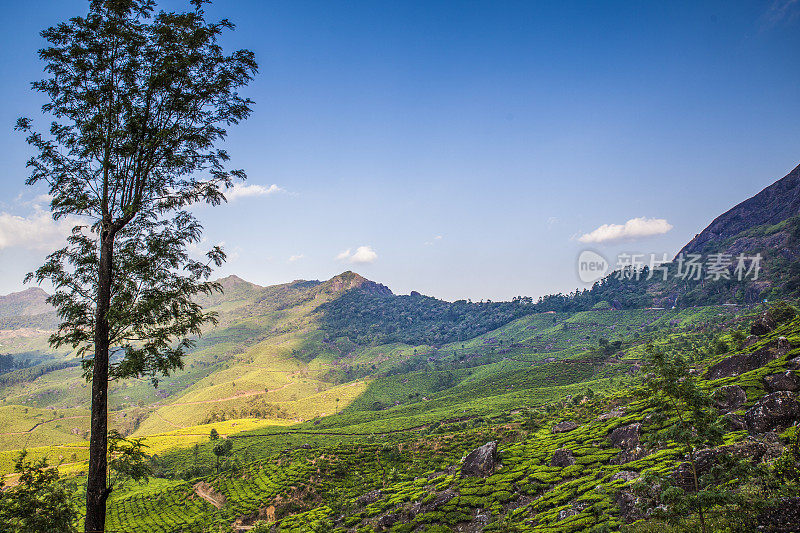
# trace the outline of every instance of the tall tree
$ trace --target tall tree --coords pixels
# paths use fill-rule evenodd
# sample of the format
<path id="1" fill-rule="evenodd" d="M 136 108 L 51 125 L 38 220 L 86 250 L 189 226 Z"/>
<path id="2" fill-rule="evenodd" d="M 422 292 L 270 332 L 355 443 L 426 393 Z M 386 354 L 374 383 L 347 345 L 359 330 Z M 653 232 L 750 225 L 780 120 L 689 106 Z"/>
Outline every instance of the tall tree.
<path id="1" fill-rule="evenodd" d="M 88 13 L 42 31 L 41 36 L 50 44 L 38 53 L 45 64 L 46 79 L 33 83 L 33 88 L 49 98 L 42 110 L 54 118 L 47 134 L 33 130 L 29 118 L 18 119 L 17 128 L 27 133 L 27 141 L 37 152 L 28 163 L 31 173 L 26 184 L 49 186 L 53 218 L 76 220 L 65 247 L 49 255 L 44 265 L 26 279 L 52 283 L 55 291 L 48 301 L 56 307 L 62 324 L 49 340 L 54 346 L 71 345 L 84 359 L 84 371 L 92 383 L 91 436 L 85 531 L 103 531 L 105 522 L 105 505 L 111 489 L 107 486 L 107 393 L 109 380 L 140 376 L 156 379 L 182 366 L 182 356 L 206 322 L 214 320 L 214 314 L 203 311 L 191 298 L 198 293 L 208 293 L 221 288 L 208 280 L 212 264 L 220 265 L 226 256 L 215 246 L 202 261 L 190 256 L 187 246 L 200 242 L 202 227 L 188 209 L 192 203 L 218 204 L 225 201 L 224 191 L 246 175 L 242 170 L 227 170 L 228 153 L 216 145 L 226 137 L 226 128 L 250 116 L 252 102 L 237 93 L 258 72 L 253 52 L 241 49 L 226 56 L 218 42 L 221 34 L 234 26 L 228 21 L 206 22 L 202 0 L 192 0 L 192 9 L 183 13 L 157 12 L 154 0 L 90 0 Z"/>
<path id="2" fill-rule="evenodd" d="M 721 445 L 725 431 L 725 422 L 714 407 L 710 395 L 703 389 L 690 371 L 686 359 L 679 354 L 671 355 L 648 343 L 645 354 L 648 374 L 643 390 L 638 391 L 656 408 L 650 416 L 650 427 L 644 439 L 660 446 L 675 442 L 685 450 L 688 460 L 692 491 L 686 491 L 673 485 L 671 478 L 660 479 L 650 485 L 658 487 L 659 504 L 664 503 L 670 508 L 670 518 L 687 518 L 690 513 L 697 513 L 701 531 L 705 533 L 708 529 L 705 514 L 709 506 L 726 504 L 733 501 L 734 488 L 728 485 L 732 478 L 719 480 L 719 472 L 715 472 L 717 479 L 702 475 L 698 467 L 698 453 L 701 449 Z M 742 465 L 730 463 L 728 474 L 740 473 Z M 646 486 L 656 476 L 643 476 L 639 489 Z M 729 459 L 721 453 L 720 461 Z"/>

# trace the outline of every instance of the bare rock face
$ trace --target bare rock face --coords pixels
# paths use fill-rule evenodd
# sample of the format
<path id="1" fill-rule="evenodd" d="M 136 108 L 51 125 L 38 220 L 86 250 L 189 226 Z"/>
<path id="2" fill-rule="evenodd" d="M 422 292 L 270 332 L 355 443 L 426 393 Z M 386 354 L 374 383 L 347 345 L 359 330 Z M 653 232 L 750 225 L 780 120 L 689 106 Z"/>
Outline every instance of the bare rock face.
<path id="1" fill-rule="evenodd" d="M 608 439 L 613 447 L 624 449 L 628 449 L 633 448 L 639 445 L 639 439 L 641 424 L 639 423 L 634 423 L 628 425 L 619 427 L 615 429 L 608 435 Z"/>
<path id="2" fill-rule="evenodd" d="M 763 382 L 767 391 L 771 392 L 782 391 L 790 391 L 795 392 L 800 390 L 800 375 L 788 369 L 786 372 L 773 374 L 762 377 Z"/>
<path id="3" fill-rule="evenodd" d="M 461 477 L 472 476 L 476 476 L 485 477 L 491 474 L 496 463 L 497 455 L 497 447 L 496 442 L 492 441 L 470 452 L 465 458 L 461 467 Z"/>
<path id="4" fill-rule="evenodd" d="M 739 385 L 728 385 L 715 390 L 711 397 L 716 408 L 723 412 L 728 412 L 736 410 L 744 404 L 747 400 L 745 391 Z"/>
<path id="5" fill-rule="evenodd" d="M 620 512 L 620 516 L 626 523 L 631 522 L 638 518 L 639 518 L 636 508 L 639 499 L 632 493 L 629 491 L 623 490 L 616 493 L 615 500 Z"/>
<path id="6" fill-rule="evenodd" d="M 639 438 L 641 425 L 639 422 L 616 428 L 607 437 L 613 447 L 622 449 L 615 457 L 611 459 L 610 463 L 620 465 L 636 460 L 646 455 L 646 450 L 640 444 Z"/>
<path id="7" fill-rule="evenodd" d="M 401 519 L 400 513 L 391 513 L 381 517 L 377 520 L 377 524 L 380 528 L 387 529 L 391 527 Z"/>
<path id="8" fill-rule="evenodd" d="M 800 404 L 790 391 L 779 391 L 767 395 L 762 398 L 750 409 L 746 412 L 744 416 L 748 431 L 752 433 L 763 433 L 778 428 L 790 425 L 795 421 L 800 420 Z"/>
<path id="9" fill-rule="evenodd" d="M 564 467 L 570 466 L 575 464 L 575 460 L 572 451 L 566 448 L 562 448 L 555 451 L 550 463 L 550 466 L 563 468 Z"/>
<path id="10" fill-rule="evenodd" d="M 722 360 L 709 368 L 706 375 L 707 379 L 716 379 L 727 377 L 737 376 L 746 372 L 757 369 L 769 362 L 785 355 L 791 348 L 788 342 L 778 339 L 751 353 L 733 355 Z"/>
<path id="11" fill-rule="evenodd" d="M 425 504 L 421 502 L 415 502 L 411 507 L 409 515 L 412 519 L 418 515 L 418 514 L 430 512 L 437 510 L 451 500 L 460 494 L 452 489 L 448 489 L 438 494 L 432 501 Z"/>
<path id="12" fill-rule="evenodd" d="M 552 433 L 556 434 L 561 433 L 565 433 L 573 430 L 579 427 L 579 425 L 573 421 L 567 421 L 556 424 L 552 428 Z"/>
<path id="13" fill-rule="evenodd" d="M 752 335 L 748 335 L 744 343 L 743 347 L 748 347 L 753 345 L 759 341 L 758 336 L 754 335 L 750 334 Z"/>
<path id="14" fill-rule="evenodd" d="M 747 425 L 743 416 L 738 415 L 731 413 L 727 413 L 724 417 L 728 424 L 729 428 L 733 431 L 739 431 L 747 429 Z"/>
<path id="15" fill-rule="evenodd" d="M 625 409 L 621 407 L 612 410 L 606 413 L 601 414 L 597 418 L 597 420 L 604 421 L 609 420 L 623 416 L 625 413 Z"/>
<path id="16" fill-rule="evenodd" d="M 751 326 L 750 331 L 750 335 L 762 336 L 774 330 L 776 326 L 774 319 L 770 316 L 769 312 L 765 312 L 755 320 Z"/>

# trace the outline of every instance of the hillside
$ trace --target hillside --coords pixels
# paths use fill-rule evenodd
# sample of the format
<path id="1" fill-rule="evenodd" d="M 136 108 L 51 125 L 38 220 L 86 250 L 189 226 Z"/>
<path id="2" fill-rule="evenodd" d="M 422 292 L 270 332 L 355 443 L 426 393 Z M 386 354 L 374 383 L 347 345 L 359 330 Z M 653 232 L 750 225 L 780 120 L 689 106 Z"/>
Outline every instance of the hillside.
<path id="1" fill-rule="evenodd" d="M 683 484 L 677 475 L 688 467 L 683 448 L 674 442 L 659 444 L 652 440 L 663 424 L 678 423 L 675 418 L 656 419 L 657 401 L 637 393 L 639 382 L 606 365 L 603 378 L 588 369 L 557 362 L 543 364 L 528 383 L 519 371 L 504 374 L 510 380 L 494 380 L 494 391 L 482 396 L 469 380 L 385 411 L 357 405 L 317 423 L 284 428 L 264 428 L 231 435 L 234 461 L 225 472 L 211 473 L 200 479 L 224 503 L 219 509 L 189 495 L 197 492 L 198 479 L 159 481 L 148 490 L 137 489 L 114 496 L 110 509 L 114 529 L 158 532 L 162 530 L 204 531 L 207 525 L 249 527 L 262 521 L 279 531 L 615 531 L 638 519 L 641 532 L 664 526 L 646 507 L 644 492 L 652 475 Z M 746 346 L 716 356 L 711 350 L 694 362 L 700 385 L 713 393 L 718 408 L 729 420 L 721 445 L 705 455 L 721 462 L 727 453 L 765 466 L 786 453 L 780 441 L 792 436 L 792 423 L 800 419 L 800 406 L 763 410 L 772 400 L 792 395 L 776 377 L 786 375 L 800 381 L 800 318 L 747 341 Z M 791 531 L 797 498 L 782 500 L 792 493 L 753 484 L 765 504 L 745 513 L 714 513 L 711 519 L 715 530 L 748 528 L 759 522 L 766 531 Z M 191 468 L 198 455 L 177 450 L 161 457 L 160 468 Z M 199 457 L 210 458 L 211 442 L 199 441 Z M 697 526 L 696 517 L 682 523 L 691 531 Z M 396 386 L 416 378 L 407 374 Z M 424 386 L 421 374 L 412 388 Z M 704 462 L 707 473 L 716 463 Z M 733 323 L 749 328 L 750 321 Z"/>
<path id="2" fill-rule="evenodd" d="M 790 295 L 800 284 L 796 253 L 800 242 L 800 216 L 772 221 L 773 212 L 790 213 L 773 205 L 780 192 L 792 203 L 795 177 L 736 207 L 734 215 L 719 217 L 690 248 L 704 253 L 763 254 L 763 277 L 743 284 L 733 280 L 685 282 L 607 277 L 588 291 L 507 302 L 444 301 L 417 293 L 396 296 L 389 288 L 349 271 L 324 281 L 304 280 L 264 287 L 233 276 L 218 280 L 224 291 L 200 298 L 201 306 L 218 314 L 218 325 L 206 328 L 180 369 L 153 385 L 149 380 L 129 379 L 110 384 L 110 425 L 124 434 L 145 440 L 153 479 L 114 493 L 109 505 L 109 526 L 116 531 L 205 532 L 208 527 L 246 530 L 261 520 L 271 524 L 261 531 L 613 531 L 627 528 L 627 523 L 664 524 L 642 505 L 652 500 L 652 475 L 671 476 L 685 468 L 685 451 L 674 441 L 653 440 L 671 421 L 659 419 L 658 395 L 643 396 L 654 351 L 686 361 L 701 390 L 735 392 L 736 407 L 716 406 L 728 418 L 717 447 L 772 473 L 774 460 L 786 451 L 800 412 L 794 393 L 799 389 L 800 319 L 772 319 L 762 301 Z M 66 352 L 53 353 L 45 342 L 56 321 L 41 290 L 31 289 L 2 298 L 2 349 L 28 366 L 0 374 L 3 422 L 0 432 L 0 470 L 9 475 L 18 449 L 27 448 L 31 456 L 60 461 L 62 472 L 80 477 L 86 471 L 89 394 L 80 364 Z M 747 515 L 748 523 L 772 524 L 758 513 L 775 512 L 788 490 L 777 481 L 771 487 L 754 486 L 765 505 Z M 780 391 L 779 420 L 757 426 L 752 413 L 775 412 L 776 406 L 763 404 Z M 231 454 L 217 461 L 211 428 L 233 444 Z M 764 323 L 757 335 L 748 335 L 753 320 Z M 692 516 L 682 526 L 697 526 Z M 766 452 L 748 456 L 753 447 Z"/>
<path id="3" fill-rule="evenodd" d="M 797 296 L 800 292 L 800 165 L 783 178 L 714 219 L 712 223 L 682 248 L 666 268 L 666 280 L 662 271 L 650 273 L 648 266 L 640 268 L 639 272 L 629 271 L 626 276 L 617 270 L 597 282 L 589 289 L 569 294 L 546 295 L 535 304 L 536 311 L 584 311 L 599 305 L 610 305 L 616 308 L 685 307 L 718 304 L 752 304 L 764 301 Z M 699 274 L 687 266 L 691 253 L 703 267 Z M 716 275 L 708 268 L 718 259 L 721 263 L 722 274 Z M 761 256 L 754 271 L 752 257 Z M 743 268 L 739 271 L 739 256 L 744 256 Z"/>

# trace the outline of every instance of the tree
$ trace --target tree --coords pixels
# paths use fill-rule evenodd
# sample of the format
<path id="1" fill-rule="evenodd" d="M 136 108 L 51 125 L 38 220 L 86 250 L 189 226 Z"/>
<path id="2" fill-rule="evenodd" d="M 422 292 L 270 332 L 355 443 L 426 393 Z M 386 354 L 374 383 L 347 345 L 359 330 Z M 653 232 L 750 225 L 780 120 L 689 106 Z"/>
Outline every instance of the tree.
<path id="1" fill-rule="evenodd" d="M 217 440 L 219 439 L 219 435 L 218 431 L 214 428 L 211 428 L 209 436 L 210 440 Z"/>
<path id="2" fill-rule="evenodd" d="M 108 488 L 119 487 L 128 481 L 146 482 L 151 473 L 147 462 L 148 456 L 145 452 L 146 445 L 143 438 L 136 438 L 128 439 L 115 430 L 110 430 L 108 437 Z"/>
<path id="3" fill-rule="evenodd" d="M 109 379 L 148 376 L 157 384 L 158 377 L 182 366 L 182 357 L 204 325 L 216 316 L 202 310 L 192 296 L 222 289 L 208 280 L 212 264 L 219 265 L 226 259 L 220 247 L 214 247 L 202 261 L 190 257 L 186 246 L 200 242 L 202 227 L 187 208 L 196 202 L 217 205 L 225 200 L 224 191 L 246 175 L 242 170 L 226 170 L 229 154 L 215 145 L 226 137 L 226 128 L 249 117 L 252 102 L 237 93 L 258 70 L 253 53 L 244 49 L 225 56 L 218 42 L 221 33 L 234 27 L 229 21 L 206 22 L 202 0 L 192 0 L 193 10 L 185 13 L 155 12 L 155 0 L 90 0 L 88 13 L 42 31 L 42 37 L 50 44 L 39 52 L 48 77 L 32 85 L 49 98 L 42 111 L 54 118 L 47 135 L 33 130 L 30 118 L 18 119 L 17 129 L 27 133 L 27 142 L 37 150 L 29 163 L 28 185 L 46 185 L 52 198 L 50 207 L 54 218 L 75 221 L 65 247 L 49 255 L 44 265 L 26 278 L 50 282 L 56 291 L 49 299 L 61 319 L 60 327 L 49 339 L 53 346 L 71 345 L 83 359 L 86 378 L 92 380 L 91 436 L 85 531 L 102 531 L 105 523 L 107 456 L 107 392 Z"/>
<path id="4" fill-rule="evenodd" d="M 645 357 L 650 376 L 646 381 L 646 389 L 644 393 L 656 407 L 650 421 L 655 429 L 644 438 L 655 443 L 665 444 L 673 442 L 683 447 L 688 459 L 693 490 L 688 492 L 674 485 L 671 479 L 660 479 L 655 482 L 649 478 L 641 480 L 639 490 L 647 485 L 660 487 L 657 497 L 674 511 L 670 517 L 683 516 L 689 513 L 697 513 L 703 533 L 707 531 L 705 512 L 708 505 L 725 503 L 728 495 L 723 479 L 715 479 L 716 483 L 710 483 L 711 477 L 703 478 L 698 470 L 697 453 L 700 449 L 721 444 L 725 429 L 724 420 L 714 408 L 710 395 L 703 390 L 689 372 L 688 364 L 680 354 L 669 355 L 651 345 L 647 346 Z M 729 465 L 729 473 L 738 472 L 738 465 Z M 724 473 L 717 469 L 712 476 L 717 478 Z M 719 461 L 725 461 L 730 458 L 721 456 Z"/>
<path id="5" fill-rule="evenodd" d="M 32 462 L 26 459 L 28 453 L 23 450 L 15 461 L 15 472 L 19 474 L 18 484 L 4 489 L 0 479 L 0 522 L 0 523 L 14 531 L 21 533 L 36 533 L 44 531 L 74 532 L 78 515 L 74 505 L 74 496 L 75 488 L 61 480 L 57 467 L 49 467 L 45 457 Z"/>
<path id="6" fill-rule="evenodd" d="M 230 455 L 232 448 L 232 443 L 229 439 L 225 439 L 216 443 L 213 447 L 213 452 L 216 457 L 216 470 L 219 471 L 219 464 L 220 458 Z"/>

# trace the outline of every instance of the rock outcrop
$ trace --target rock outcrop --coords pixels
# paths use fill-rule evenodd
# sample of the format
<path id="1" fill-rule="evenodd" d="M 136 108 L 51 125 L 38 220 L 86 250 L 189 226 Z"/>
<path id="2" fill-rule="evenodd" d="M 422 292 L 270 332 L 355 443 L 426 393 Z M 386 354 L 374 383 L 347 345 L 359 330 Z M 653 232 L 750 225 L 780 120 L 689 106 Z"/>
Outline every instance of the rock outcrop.
<path id="1" fill-rule="evenodd" d="M 712 399 L 716 408 L 723 412 L 728 412 L 736 410 L 744 404 L 747 400 L 745 391 L 739 385 L 728 385 L 715 390 L 712 395 Z"/>
<path id="2" fill-rule="evenodd" d="M 612 481 L 621 480 L 628 482 L 632 481 L 638 478 L 640 474 L 636 472 L 627 470 L 622 470 L 612 476 Z"/>
<path id="3" fill-rule="evenodd" d="M 800 530 L 800 497 L 791 497 L 789 498 L 782 498 L 778 505 L 766 509 L 761 512 L 757 520 L 758 526 L 758 531 L 762 531 L 772 533 L 794 533 Z"/>
<path id="4" fill-rule="evenodd" d="M 580 426 L 573 421 L 566 421 L 556 424 L 552 428 L 552 432 L 556 434 L 561 433 L 565 433 L 576 429 Z"/>
<path id="5" fill-rule="evenodd" d="M 787 354 L 791 348 L 788 342 L 784 339 L 778 339 L 750 353 L 733 355 L 723 359 L 709 368 L 706 375 L 706 379 L 716 379 L 735 376 L 757 369 L 769 362 Z"/>
<path id="6" fill-rule="evenodd" d="M 552 458 L 551 457 L 550 466 L 563 468 L 564 467 L 570 466 L 575 464 L 575 460 L 572 451 L 566 448 L 562 448 L 555 451 Z"/>
<path id="7" fill-rule="evenodd" d="M 800 165 L 783 178 L 770 185 L 754 196 L 742 202 L 713 220 L 711 224 L 693 239 L 680 252 L 685 254 L 694 253 L 703 253 L 708 245 L 734 236 L 747 229 L 764 224 L 776 224 L 786 219 L 800 214 Z"/>
<path id="8" fill-rule="evenodd" d="M 780 455 L 782 447 L 775 434 L 768 434 L 763 438 L 757 439 L 751 438 L 735 444 L 701 450 L 695 453 L 695 465 L 698 477 L 708 473 L 716 465 L 730 459 L 741 459 L 746 458 L 755 464 L 764 459 L 771 459 Z M 673 474 L 673 478 L 677 486 L 687 491 L 694 491 L 694 477 L 689 460 L 682 462 Z"/>
<path id="9" fill-rule="evenodd" d="M 795 392 L 800 390 L 800 375 L 788 369 L 786 372 L 767 375 L 762 378 L 766 390 L 770 392 L 785 391 Z"/>
<path id="10" fill-rule="evenodd" d="M 639 438 L 641 425 L 640 423 L 635 423 L 619 427 L 613 430 L 607 437 L 612 446 L 621 450 L 615 457 L 610 460 L 611 464 L 624 464 L 633 461 L 642 457 L 646 454 L 645 450 L 640 444 Z"/>
<path id="11" fill-rule="evenodd" d="M 776 326 L 774 319 L 770 316 L 768 312 L 765 312 L 756 319 L 752 324 L 750 330 L 750 335 L 762 336 L 774 330 Z"/>
<path id="12" fill-rule="evenodd" d="M 788 426 L 800 419 L 800 404 L 792 393 L 788 391 L 779 391 L 764 396 L 745 413 L 744 417 L 747 428 L 751 433 L 763 433 L 771 430 Z"/>
<path id="13" fill-rule="evenodd" d="M 485 477 L 491 474 L 495 467 L 497 456 L 497 446 L 496 442 L 492 441 L 470 452 L 465 458 L 461 467 L 460 473 L 462 477 L 473 476 Z"/>

